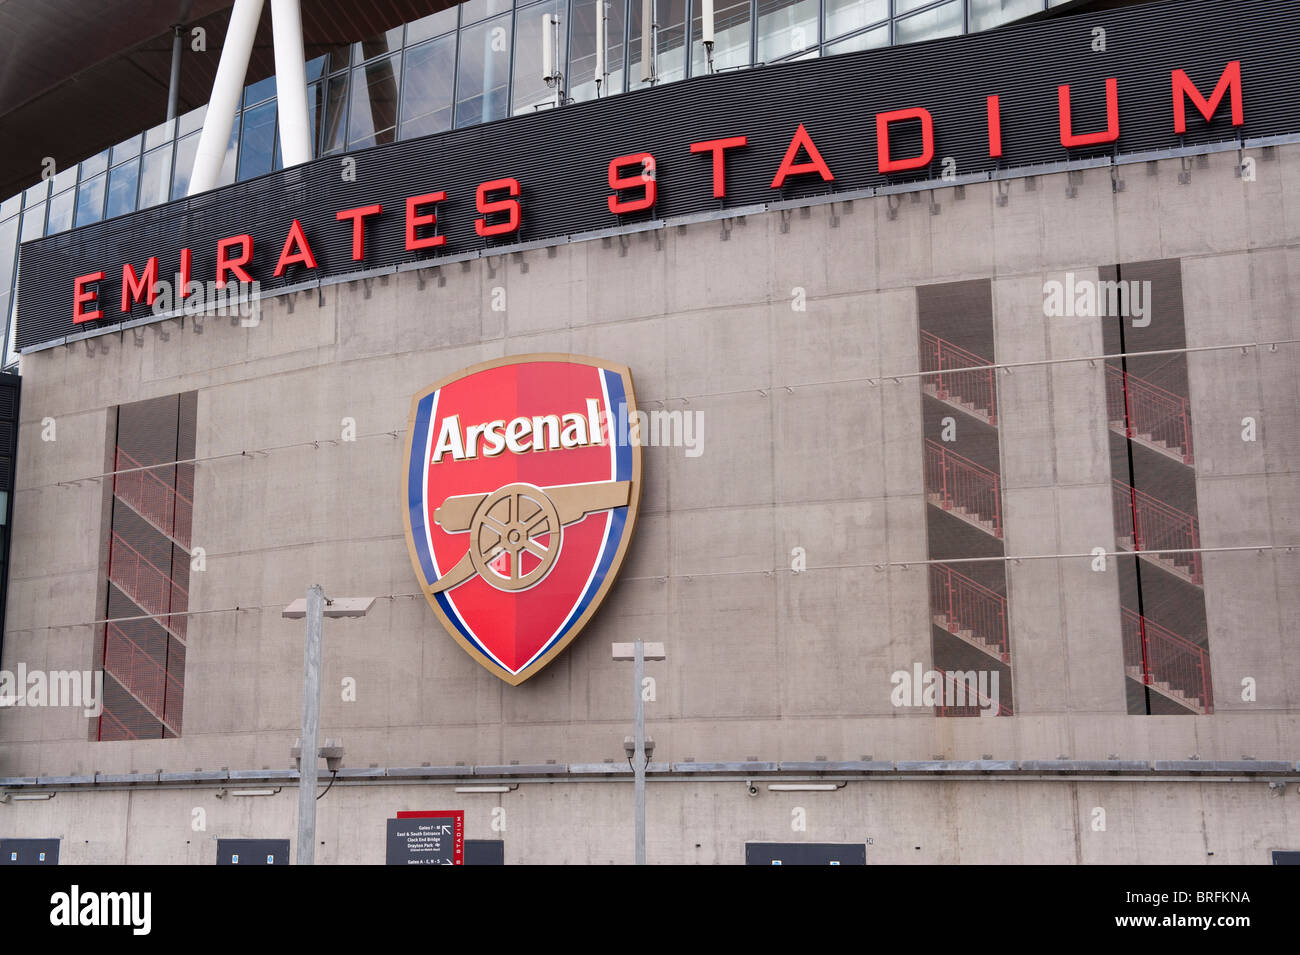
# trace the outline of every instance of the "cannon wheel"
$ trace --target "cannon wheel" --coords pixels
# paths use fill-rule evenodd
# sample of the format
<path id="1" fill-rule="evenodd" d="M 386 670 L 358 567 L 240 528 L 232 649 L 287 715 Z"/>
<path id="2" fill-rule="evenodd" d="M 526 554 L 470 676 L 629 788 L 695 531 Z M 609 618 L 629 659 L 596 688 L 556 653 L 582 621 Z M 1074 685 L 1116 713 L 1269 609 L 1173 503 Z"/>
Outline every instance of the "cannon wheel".
<path id="1" fill-rule="evenodd" d="M 469 552 L 475 569 L 495 589 L 511 592 L 523 590 L 539 582 L 550 572 L 560 553 L 562 526 L 556 506 L 544 491 L 532 484 L 514 483 L 500 488 L 485 498 L 474 513 L 469 530 L 470 538 Z M 509 574 L 502 574 L 490 563 L 503 553 L 509 554 Z M 537 559 L 537 565 L 525 573 L 521 573 L 522 557 L 526 553 Z M 550 537 L 547 544 L 539 543 L 538 538 L 546 535 Z"/>

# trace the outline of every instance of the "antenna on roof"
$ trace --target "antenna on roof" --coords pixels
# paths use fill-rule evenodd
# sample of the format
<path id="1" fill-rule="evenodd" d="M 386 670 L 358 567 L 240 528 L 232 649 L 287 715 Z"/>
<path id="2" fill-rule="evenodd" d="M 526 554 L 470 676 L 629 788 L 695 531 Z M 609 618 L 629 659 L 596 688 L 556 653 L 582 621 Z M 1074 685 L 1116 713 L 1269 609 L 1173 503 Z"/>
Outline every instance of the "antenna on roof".
<path id="1" fill-rule="evenodd" d="M 596 43 L 594 78 L 596 89 L 597 98 L 600 97 L 602 82 L 607 86 L 608 76 L 606 69 L 607 20 L 607 4 L 602 0 L 598 0 L 596 7 L 596 30 L 595 45 Z"/>
<path id="2" fill-rule="evenodd" d="M 702 42 L 705 48 L 707 60 L 707 71 L 710 75 L 714 72 L 713 59 L 713 50 L 715 42 L 714 17 L 714 0 L 702 0 L 701 29 Z"/>
<path id="3" fill-rule="evenodd" d="M 556 107 L 564 105 L 563 77 L 559 65 L 559 33 L 560 19 L 557 14 L 545 13 L 543 17 L 542 42 L 542 77 L 548 87 L 554 87 L 556 94 Z"/>

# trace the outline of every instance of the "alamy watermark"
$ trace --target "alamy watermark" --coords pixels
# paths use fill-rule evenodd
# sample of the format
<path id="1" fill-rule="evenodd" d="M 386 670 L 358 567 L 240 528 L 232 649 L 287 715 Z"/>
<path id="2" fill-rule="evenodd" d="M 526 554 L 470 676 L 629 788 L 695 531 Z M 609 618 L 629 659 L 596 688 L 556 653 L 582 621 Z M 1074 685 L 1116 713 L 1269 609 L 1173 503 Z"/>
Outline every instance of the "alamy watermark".
<path id="1" fill-rule="evenodd" d="M 18 663 L 17 672 L 0 669 L 0 707 L 81 707 L 85 717 L 98 717 L 103 711 L 103 671 L 62 671 L 28 670 L 26 663 Z"/>
<path id="2" fill-rule="evenodd" d="M 1065 281 L 1051 280 L 1043 284 L 1043 306 L 1045 317 L 1118 317 L 1131 319 L 1133 327 L 1141 329 L 1150 325 L 1152 308 L 1152 285 L 1151 281 L 1125 280 L 1097 280 L 1077 278 L 1073 272 L 1066 272 Z"/>
<path id="3" fill-rule="evenodd" d="M 621 446 L 682 447 L 686 457 L 699 457 L 703 452 L 703 412 L 696 410 L 661 410 L 629 412 L 625 402 L 619 402 L 614 416 L 601 411 L 601 434 L 605 441 L 614 440 Z"/>
<path id="4" fill-rule="evenodd" d="M 238 317 L 242 327 L 254 327 L 260 324 L 260 305 L 261 287 L 259 281 L 241 282 L 228 282 L 221 286 L 215 281 L 200 282 L 195 280 L 184 283 L 181 294 L 177 295 L 176 288 L 180 285 L 179 276 L 176 285 L 164 279 L 153 284 L 154 297 L 151 308 L 156 316 L 177 315 L 213 317 Z"/>
<path id="5" fill-rule="evenodd" d="M 891 702 L 896 707 L 979 707 L 981 716 L 996 716 L 1000 708 L 1000 673 L 996 670 L 959 670 L 943 671 L 932 669 L 924 671 L 920 662 L 913 664 L 913 671 L 901 670 L 891 673 Z"/>

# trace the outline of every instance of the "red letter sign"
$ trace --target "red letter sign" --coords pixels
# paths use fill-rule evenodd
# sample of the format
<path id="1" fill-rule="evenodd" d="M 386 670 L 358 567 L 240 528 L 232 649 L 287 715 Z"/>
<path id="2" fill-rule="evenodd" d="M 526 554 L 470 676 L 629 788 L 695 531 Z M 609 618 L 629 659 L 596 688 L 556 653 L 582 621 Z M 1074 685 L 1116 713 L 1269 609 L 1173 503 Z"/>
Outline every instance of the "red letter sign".
<path id="1" fill-rule="evenodd" d="M 987 99 L 987 116 L 989 147 L 989 155 L 993 158 L 999 158 L 1003 155 L 1000 113 L 1000 98 L 996 95 L 989 95 Z"/>
<path id="2" fill-rule="evenodd" d="M 341 211 L 336 214 L 336 219 L 340 221 L 351 219 L 353 223 L 353 234 L 352 255 L 353 261 L 360 261 L 364 259 L 364 218 L 379 214 L 382 210 L 380 203 Z"/>
<path id="3" fill-rule="evenodd" d="M 800 124 L 788 147 L 782 162 L 771 184 L 771 188 L 781 188 L 789 176 L 815 172 L 819 174 L 824 181 L 833 181 L 834 178 L 803 124 Z M 810 161 L 802 163 L 794 163 L 800 148 L 806 149 Z"/>
<path id="4" fill-rule="evenodd" d="M 288 265 L 293 264 L 302 264 L 311 269 L 317 268 L 316 260 L 308 244 L 299 220 L 295 219 L 292 224 L 279 260 L 273 275 L 277 277 L 283 275 Z"/>
<path id="5" fill-rule="evenodd" d="M 934 152 L 933 120 L 930 113 L 922 108 L 912 108 L 879 113 L 876 118 L 877 132 L 878 168 L 881 173 L 895 172 L 923 168 L 931 162 Z M 890 156 L 889 128 L 892 123 L 914 119 L 920 120 L 922 135 L 922 151 L 917 157 L 894 160 Z"/>
<path id="6" fill-rule="evenodd" d="M 106 274 L 101 271 L 74 278 L 74 298 L 73 323 L 81 323 L 102 318 L 102 310 L 97 310 L 93 312 L 85 312 L 82 308 L 82 304 L 94 302 L 97 297 L 97 292 L 84 291 L 84 286 L 90 283 L 104 280 Z"/>
<path id="7" fill-rule="evenodd" d="M 1173 71 L 1172 77 L 1175 132 L 1180 135 L 1186 133 L 1185 99 L 1189 98 L 1208 123 L 1227 92 L 1231 88 L 1232 123 L 1235 127 L 1244 125 L 1240 61 L 1231 61 L 1220 78 L 1211 98 L 1207 101 L 1192 83 L 1186 72 L 1180 69 Z"/>
<path id="8" fill-rule="evenodd" d="M 476 196 L 476 209 L 485 216 L 497 213 L 506 213 L 508 217 L 505 222 L 489 225 L 485 219 L 476 219 L 475 224 L 476 233 L 482 237 L 502 235 L 517 231 L 521 223 L 521 208 L 517 198 L 521 191 L 521 185 L 516 179 L 508 178 L 482 183 L 478 186 Z M 488 193 L 505 190 L 510 198 L 489 201 L 487 197 Z"/>
<path id="9" fill-rule="evenodd" d="M 1117 78 L 1107 78 L 1106 85 L 1107 129 L 1101 132 L 1075 135 L 1072 130 L 1071 93 L 1069 85 L 1058 86 L 1059 127 L 1061 143 L 1068 148 L 1087 146 L 1116 142 L 1119 137 L 1119 122 L 1117 96 Z"/>
<path id="10" fill-rule="evenodd" d="M 130 312 L 134 302 L 138 302 L 143 293 L 146 304 L 152 306 L 156 300 L 157 294 L 155 286 L 158 280 L 158 257 L 152 257 L 148 260 L 143 276 L 137 276 L 133 265 L 128 263 L 123 266 L 121 300 L 121 312 Z"/>
<path id="11" fill-rule="evenodd" d="M 690 149 L 692 153 L 711 152 L 713 164 L 713 198 L 725 198 L 725 158 L 724 151 L 731 148 L 743 147 L 747 145 L 747 136 L 738 136 L 695 143 L 691 144 Z"/>
<path id="12" fill-rule="evenodd" d="M 216 288 L 225 288 L 227 284 L 226 277 L 227 272 L 233 272 L 240 282 L 253 282 L 251 275 L 243 267 L 251 260 L 253 240 L 250 234 L 225 238 L 217 242 Z M 241 251 L 237 258 L 228 257 L 227 251 L 237 245 Z"/>
<path id="13" fill-rule="evenodd" d="M 446 237 L 442 235 L 419 237 L 416 232 L 419 227 L 434 225 L 436 221 L 436 213 L 417 214 L 418 207 L 445 201 L 446 197 L 445 191 L 441 191 L 408 198 L 406 204 L 406 230 L 405 249 L 409 251 L 445 245 Z"/>
<path id="14" fill-rule="evenodd" d="M 610 163 L 608 169 L 608 186 L 616 192 L 607 198 L 608 209 L 617 214 L 629 213 L 649 209 L 655 204 L 657 197 L 656 163 L 652 153 L 638 153 L 615 158 Z M 623 200 L 618 197 L 618 190 L 640 188 L 645 190 L 642 198 Z M 620 176 L 621 167 L 635 165 L 640 166 L 640 171 L 633 176 Z"/>

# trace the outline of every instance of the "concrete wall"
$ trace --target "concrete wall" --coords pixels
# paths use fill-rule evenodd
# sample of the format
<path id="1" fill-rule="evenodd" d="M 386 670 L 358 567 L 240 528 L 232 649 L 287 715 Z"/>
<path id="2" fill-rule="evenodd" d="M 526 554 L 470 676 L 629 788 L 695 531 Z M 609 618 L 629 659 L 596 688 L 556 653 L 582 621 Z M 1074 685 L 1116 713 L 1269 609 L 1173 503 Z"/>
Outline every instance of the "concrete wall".
<path id="1" fill-rule="evenodd" d="M 102 472 L 111 408 L 121 403 L 197 389 L 198 456 L 193 543 L 206 551 L 206 569 L 192 575 L 183 739 L 129 743 L 87 743 L 88 721 L 72 709 L 0 712 L 0 777 L 287 766 L 298 733 L 302 628 L 278 610 L 318 581 L 328 593 L 389 595 L 363 621 L 329 621 L 326 629 L 322 735 L 342 737 L 349 767 L 621 758 L 631 669 L 610 660 L 608 644 L 638 638 L 665 642 L 669 659 L 649 665 L 659 697 L 647 710 L 658 759 L 1235 758 L 1300 756 L 1300 552 L 1246 550 L 1205 556 L 1206 596 L 1217 710 L 1213 716 L 1135 717 L 1126 714 L 1114 567 L 1094 573 L 1086 559 L 1009 564 L 1016 716 L 1002 719 L 936 719 L 929 709 L 894 708 L 890 673 L 930 665 L 925 567 L 887 566 L 926 558 L 915 285 L 991 279 L 998 360 L 1052 361 L 999 377 L 1007 553 L 1010 556 L 1113 550 L 1103 364 L 1062 360 L 1103 353 L 1098 319 L 1045 318 L 1042 283 L 1073 271 L 1080 279 L 1115 261 L 1181 259 L 1189 347 L 1297 339 L 1300 312 L 1300 146 L 1259 155 L 1254 183 L 1234 177 L 1235 153 L 1192 164 L 1191 182 L 1179 184 L 1177 160 L 1123 167 L 1117 192 L 1107 170 L 935 190 L 938 215 L 925 200 L 881 198 L 667 229 L 383 276 L 264 302 L 258 327 L 227 320 L 175 321 L 28 355 L 3 668 L 82 669 L 94 665 L 92 628 L 103 601 Z M 642 516 L 618 585 L 587 630 L 552 666 L 517 689 L 502 684 L 453 644 L 419 594 L 402 536 L 399 485 L 404 430 L 412 393 L 474 362 L 508 354 L 553 351 L 595 355 L 631 365 L 641 406 L 703 414 L 704 454 L 687 458 L 680 448 L 647 448 Z M 1202 828 L 1222 827 L 1220 861 L 1266 861 L 1254 855 L 1263 832 L 1300 844 L 1293 799 L 1269 801 L 1266 787 L 1194 784 L 889 783 L 816 799 L 809 841 L 875 837 L 879 861 L 1200 861 Z M 1206 351 L 1189 356 L 1203 547 L 1300 544 L 1298 345 Z M 60 795 L 51 804 L 0 807 L 0 833 L 65 835 L 69 861 L 207 861 L 187 828 L 191 794 Z M 747 837 L 784 840 L 790 819 L 781 798 L 741 799 L 710 784 L 665 784 L 651 788 L 652 859 L 737 862 L 735 845 Z M 623 791 L 618 786 L 537 787 L 508 798 L 526 806 L 516 832 L 583 819 L 583 844 L 507 839 L 507 859 L 627 862 Z M 363 800 L 372 822 L 329 848 L 327 861 L 378 861 L 383 817 L 410 807 L 428 809 L 407 790 L 341 790 L 326 845 L 345 837 L 348 800 Z M 284 797 L 241 800 L 228 835 L 289 835 L 293 809 Z M 1084 834 L 1087 804 L 1122 806 L 1110 842 Z M 93 827 L 131 841 L 72 848 Z M 1241 418 L 1259 420 L 1259 441 L 1241 441 Z M 340 443 L 342 418 L 354 418 L 359 439 Z M 791 573 L 792 548 L 806 550 L 807 571 Z M 356 679 L 357 701 L 343 702 L 341 680 Z M 57 422 L 57 441 L 40 438 L 45 418 Z M 1028 818 L 1046 834 L 1040 841 L 1018 828 Z M 1257 683 L 1253 702 L 1242 700 L 1242 679 Z M 493 289 L 505 289 L 505 311 L 493 311 Z"/>

